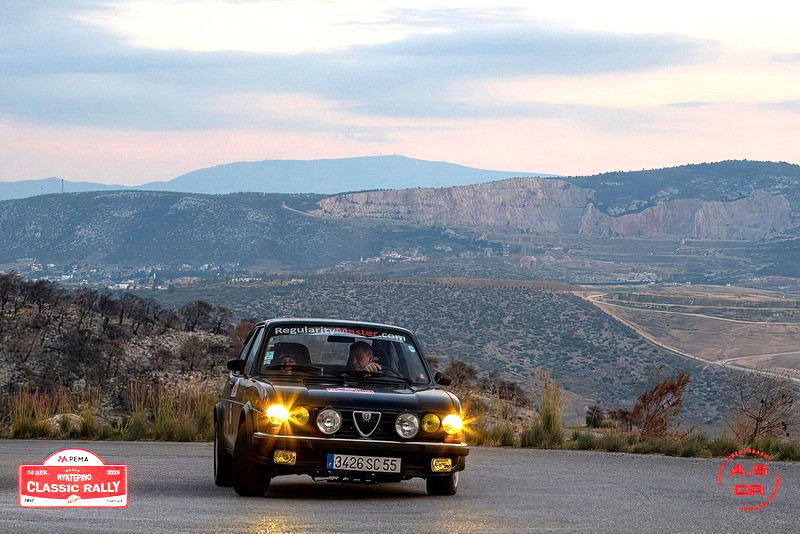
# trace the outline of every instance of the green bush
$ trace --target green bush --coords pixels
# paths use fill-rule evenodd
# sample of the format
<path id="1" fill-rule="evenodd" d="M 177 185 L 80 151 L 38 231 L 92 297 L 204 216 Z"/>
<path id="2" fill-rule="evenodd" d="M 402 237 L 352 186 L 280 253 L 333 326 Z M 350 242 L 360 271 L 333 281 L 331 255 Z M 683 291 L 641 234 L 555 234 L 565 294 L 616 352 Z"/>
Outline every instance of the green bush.
<path id="1" fill-rule="evenodd" d="M 662 454 L 672 456 L 678 455 L 680 444 L 674 438 L 667 436 L 661 437 L 651 437 L 643 438 L 631 445 L 629 451 L 633 453 L 644 454 Z"/>
<path id="2" fill-rule="evenodd" d="M 193 441 L 197 438 L 198 432 L 197 427 L 194 420 L 188 417 L 183 417 L 176 423 L 175 436 L 175 441 L 186 442 Z"/>
<path id="3" fill-rule="evenodd" d="M 89 439 L 96 439 L 99 430 L 94 409 L 88 408 L 80 410 L 81 421 L 78 433 L 80 438 Z"/>
<path id="4" fill-rule="evenodd" d="M 571 438 L 574 448 L 581 450 L 598 450 L 603 448 L 601 444 L 600 438 L 591 432 L 583 432 L 577 430 L 573 431 Z"/>
<path id="5" fill-rule="evenodd" d="M 679 441 L 678 455 L 682 457 L 697 457 L 702 456 L 706 457 L 711 455 L 709 448 L 709 441 L 705 434 L 693 432 Z"/>
<path id="6" fill-rule="evenodd" d="M 711 455 L 717 457 L 726 457 L 732 453 L 742 448 L 735 440 L 735 439 L 725 432 L 721 432 L 708 442 L 708 449 Z"/>
<path id="7" fill-rule="evenodd" d="M 605 450 L 611 452 L 621 452 L 626 450 L 627 446 L 625 441 L 619 434 L 615 433 L 607 433 L 599 440 L 600 446 Z"/>
<path id="8" fill-rule="evenodd" d="M 760 439 L 755 442 L 752 447 L 773 457 L 778 460 L 786 460 L 795 461 L 800 460 L 800 443 L 776 438 L 768 436 Z"/>
<path id="9" fill-rule="evenodd" d="M 515 438 L 513 426 L 508 422 L 501 422 L 492 426 L 487 433 L 487 440 L 500 445 L 501 446 L 513 446 L 515 443 Z"/>
<path id="10" fill-rule="evenodd" d="M 800 461 L 800 442 L 793 441 L 786 441 L 782 440 L 777 445 L 774 452 L 776 459 L 787 461 Z"/>
<path id="11" fill-rule="evenodd" d="M 147 414 L 144 410 L 133 412 L 129 425 L 128 425 L 126 430 L 127 438 L 131 440 L 139 440 L 147 437 L 150 433 L 149 425 L 147 419 Z"/>

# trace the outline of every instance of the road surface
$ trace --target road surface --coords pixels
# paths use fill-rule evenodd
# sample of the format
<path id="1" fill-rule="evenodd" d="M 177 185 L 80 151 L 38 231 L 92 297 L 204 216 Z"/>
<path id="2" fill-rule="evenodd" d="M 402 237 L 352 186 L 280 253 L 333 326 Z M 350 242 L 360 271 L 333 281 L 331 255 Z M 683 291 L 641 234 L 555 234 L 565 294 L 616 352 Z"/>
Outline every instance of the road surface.
<path id="1" fill-rule="evenodd" d="M 351 532 L 519 532 L 524 531 L 585 532 L 797 532 L 800 527 L 800 463 L 769 462 L 771 473 L 780 473 L 781 487 L 773 502 L 759 511 L 739 511 L 730 486 L 724 490 L 716 486 L 716 475 L 721 459 L 688 459 L 647 455 L 473 447 L 456 497 L 432 497 L 425 494 L 424 482 L 417 479 L 396 484 L 373 486 L 354 486 L 314 482 L 309 477 L 289 476 L 275 479 L 266 498 L 241 498 L 229 488 L 216 488 L 211 479 L 211 444 L 203 443 L 39 441 L 35 440 L 0 440 L 0 532 Z M 109 463 L 127 463 L 129 475 L 129 506 L 124 509 L 21 509 L 17 497 L 17 465 L 42 462 L 51 452 L 68 447 L 88 448 Z"/>

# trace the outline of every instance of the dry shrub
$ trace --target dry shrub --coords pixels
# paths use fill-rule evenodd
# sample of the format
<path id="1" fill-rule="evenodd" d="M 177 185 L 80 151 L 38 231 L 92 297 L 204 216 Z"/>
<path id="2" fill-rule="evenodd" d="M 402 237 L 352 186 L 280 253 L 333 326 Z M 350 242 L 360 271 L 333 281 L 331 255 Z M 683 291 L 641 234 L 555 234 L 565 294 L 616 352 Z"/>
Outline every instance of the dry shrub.
<path id="1" fill-rule="evenodd" d="M 128 396 L 131 413 L 131 420 L 126 432 L 128 439 L 135 440 L 141 439 L 147 437 L 150 433 L 148 421 L 148 408 L 151 391 L 149 382 L 131 379 L 128 385 Z"/>
<path id="2" fill-rule="evenodd" d="M 665 436 L 676 431 L 678 424 L 677 420 L 683 403 L 683 394 L 691 379 L 689 374 L 679 371 L 676 376 L 659 381 L 649 390 L 640 394 L 630 414 L 630 419 L 638 428 L 642 436 Z"/>
<path id="3" fill-rule="evenodd" d="M 562 400 L 562 389 L 559 382 L 551 377 L 550 373 L 546 370 L 536 369 L 536 389 L 538 396 L 538 411 L 539 419 L 530 427 L 522 432 L 520 444 L 524 447 L 560 447 L 563 443 L 563 428 L 561 420 Z"/>
<path id="4" fill-rule="evenodd" d="M 155 435 L 156 439 L 165 440 L 174 440 L 177 428 L 175 415 L 176 399 L 174 388 L 169 386 L 161 380 L 157 385 L 151 396 L 151 408 L 154 414 L 155 424 Z"/>
<path id="5" fill-rule="evenodd" d="M 36 437 L 36 428 L 34 414 L 34 409 L 36 402 L 34 397 L 35 393 L 29 390 L 25 389 L 20 391 L 9 399 L 9 411 L 11 422 L 12 436 L 16 438 Z"/>
<path id="6" fill-rule="evenodd" d="M 79 432 L 81 437 L 86 438 L 97 438 L 99 429 L 97 418 L 101 412 L 102 392 L 100 387 L 87 386 L 78 393 L 77 408 L 82 420 Z"/>
<path id="7" fill-rule="evenodd" d="M 185 441 L 209 440 L 213 439 L 213 407 L 218 397 L 219 385 L 213 380 L 208 379 L 196 374 L 191 374 L 186 376 L 179 382 L 172 380 L 166 380 L 159 382 L 154 392 L 152 405 L 155 416 L 155 431 L 157 439 Z"/>
<path id="8" fill-rule="evenodd" d="M 764 438 L 790 438 L 800 424 L 800 417 L 794 396 L 794 383 L 787 374 L 769 374 L 761 371 L 735 372 L 732 380 L 735 393 L 735 410 L 728 424 L 741 443 L 750 445 Z"/>

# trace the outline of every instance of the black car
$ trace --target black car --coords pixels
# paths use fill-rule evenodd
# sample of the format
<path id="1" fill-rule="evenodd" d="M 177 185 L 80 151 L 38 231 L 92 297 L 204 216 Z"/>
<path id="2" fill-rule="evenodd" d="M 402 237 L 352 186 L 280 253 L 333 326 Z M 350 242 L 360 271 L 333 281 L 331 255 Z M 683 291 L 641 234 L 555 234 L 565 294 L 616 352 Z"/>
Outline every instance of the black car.
<path id="1" fill-rule="evenodd" d="M 459 472 L 464 469 L 468 448 L 464 440 L 460 401 L 437 385 L 449 385 L 450 379 L 440 373 L 433 375 L 413 333 L 406 329 L 371 323 L 317 319 L 276 319 L 257 324 L 250 333 L 238 359 L 228 361 L 229 377 L 220 401 L 215 405 L 214 478 L 218 486 L 232 486 L 238 495 L 265 496 L 273 476 L 304 473 L 318 480 L 360 483 L 396 482 L 416 477 L 425 478 L 428 494 L 451 495 L 457 492 Z"/>

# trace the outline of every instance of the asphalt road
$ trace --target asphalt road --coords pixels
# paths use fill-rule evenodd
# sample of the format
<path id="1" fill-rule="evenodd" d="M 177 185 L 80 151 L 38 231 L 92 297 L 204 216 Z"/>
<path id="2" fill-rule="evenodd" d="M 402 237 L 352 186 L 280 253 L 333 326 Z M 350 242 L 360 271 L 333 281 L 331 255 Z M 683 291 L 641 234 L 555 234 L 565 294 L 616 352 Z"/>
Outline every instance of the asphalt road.
<path id="1" fill-rule="evenodd" d="M 741 511 L 736 508 L 743 500 L 732 495 L 732 486 L 724 489 L 715 486 L 719 459 L 690 459 L 610 453 L 473 448 L 456 497 L 433 497 L 426 495 L 423 480 L 376 486 L 354 486 L 316 482 L 307 477 L 290 476 L 275 479 L 266 498 L 240 498 L 231 489 L 215 487 L 211 477 L 211 444 L 26 441 L 1 440 L 0 445 L 0 532 L 270 532 L 274 531 L 375 532 L 507 532 L 530 531 L 587 532 L 800 532 L 800 463 L 769 462 L 770 474 L 781 475 L 780 491 L 769 505 L 758 511 Z M 17 466 L 23 463 L 41 463 L 51 452 L 68 447 L 88 448 L 109 463 L 128 463 L 129 505 L 126 509 L 21 509 L 17 497 Z"/>

